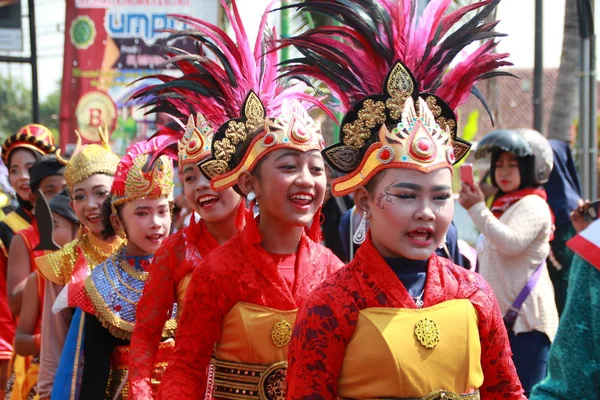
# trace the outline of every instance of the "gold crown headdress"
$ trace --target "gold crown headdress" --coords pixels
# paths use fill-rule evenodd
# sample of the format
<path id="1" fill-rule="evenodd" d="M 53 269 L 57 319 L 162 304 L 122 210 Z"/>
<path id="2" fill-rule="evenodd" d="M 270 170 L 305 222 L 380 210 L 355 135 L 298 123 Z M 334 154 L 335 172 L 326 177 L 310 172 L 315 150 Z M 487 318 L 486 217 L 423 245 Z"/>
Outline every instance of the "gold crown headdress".
<path id="1" fill-rule="evenodd" d="M 275 31 L 267 29 L 267 9 L 258 29 L 258 36 L 253 49 L 244 27 L 235 1 L 220 0 L 235 34 L 235 41 L 222 29 L 205 21 L 179 15 L 174 17 L 188 25 L 190 29 L 182 32 L 172 31 L 174 39 L 183 35 L 198 41 L 203 54 L 189 54 L 173 48 L 169 49 L 170 62 L 183 73 L 177 77 L 156 76 L 162 83 L 143 88 L 132 97 L 145 100 L 146 106 L 152 106 L 151 112 L 162 111 L 181 121 L 190 114 L 201 113 L 216 131 L 212 143 L 212 159 L 200 164 L 203 173 L 210 178 L 213 189 L 220 190 L 236 185 L 239 174 L 243 171 L 249 171 L 268 153 L 278 148 L 289 147 L 304 151 L 311 149 L 321 150 L 320 128 L 301 107 L 315 106 L 332 115 L 318 99 L 304 93 L 307 86 L 304 82 L 298 80 L 284 84 L 277 77 L 277 54 L 273 51 Z M 301 106 L 287 103 L 296 99 Z"/>
<path id="2" fill-rule="evenodd" d="M 73 156 L 68 161 L 62 158 L 59 149 L 57 152 L 57 159 L 66 166 L 65 179 L 70 192 L 73 193 L 74 185 L 96 174 L 104 174 L 112 176 L 115 174 L 120 158 L 112 150 L 109 144 L 109 135 L 105 125 L 98 127 L 98 132 L 100 140 L 100 144 L 92 144 L 82 145 L 82 139 L 80 134 L 77 130 L 75 131 L 77 139 L 76 148 Z"/>
<path id="3" fill-rule="evenodd" d="M 342 119 L 340 143 L 330 146 L 323 151 L 324 158 L 336 169 L 347 174 L 333 181 L 332 193 L 338 197 L 351 193 L 356 187 L 365 185 L 376 173 L 385 168 L 408 168 L 425 172 L 445 167 L 450 167 L 468 153 L 470 146 L 468 142 L 456 136 L 456 118 L 449 106 L 436 96 L 428 93 L 418 93 L 416 83 L 412 75 L 402 63 L 398 62 L 390 72 L 386 80 L 384 94 L 369 97 L 361 101 Z"/>
<path id="4" fill-rule="evenodd" d="M 214 130 L 201 114 L 198 114 L 196 122 L 191 114 L 189 117 L 185 132 L 178 144 L 179 163 L 180 167 L 187 164 L 198 164 L 198 163 L 211 155 L 211 146 L 212 138 L 214 134 Z"/>
<path id="5" fill-rule="evenodd" d="M 312 119 L 299 101 L 285 99 L 281 107 L 281 113 L 274 119 L 267 118 L 264 106 L 254 92 L 250 92 L 244 104 L 242 118 L 229 121 L 218 130 L 213 140 L 212 151 L 213 159 L 208 160 L 200 165 L 201 169 L 211 180 L 211 187 L 216 190 L 222 190 L 235 185 L 240 174 L 245 171 L 251 171 L 264 156 L 272 151 L 283 148 L 293 148 L 301 151 L 322 150 L 324 146 L 324 141 L 320 131 L 320 124 Z M 241 148 L 246 148 L 240 160 L 239 152 Z"/>
<path id="6" fill-rule="evenodd" d="M 117 166 L 115 177 L 111 190 L 112 207 L 144 198 L 156 198 L 165 197 L 172 201 L 173 179 L 173 168 L 171 159 L 165 155 L 158 157 L 151 165 L 152 154 L 159 149 L 166 138 L 158 136 L 145 141 L 139 142 L 129 147 Z"/>
<path id="7" fill-rule="evenodd" d="M 457 137 L 457 123 L 454 111 L 473 93 L 488 107 L 474 84 L 484 79 L 512 74 L 495 69 L 510 63 L 505 60 L 508 54 L 494 53 L 497 42 L 493 39 L 504 35 L 493 30 L 498 21 L 485 22 L 500 0 L 481 1 L 450 11 L 451 1 L 432 1 L 419 13 L 418 0 L 305 0 L 285 7 L 332 17 L 339 25 L 322 25 L 292 37 L 280 39 L 280 47 L 294 46 L 302 56 L 281 62 L 282 76 L 302 76 L 314 78 L 326 84 L 339 103 L 344 115 L 341 124 L 341 142 L 324 150 L 323 155 L 336 170 L 349 175 L 334 180 L 331 191 L 337 196 L 349 193 L 356 187 L 365 185 L 374 174 L 384 168 L 398 167 L 415 169 L 426 172 L 438 168 L 449 167 L 467 154 L 471 144 Z M 477 10 L 476 14 L 460 27 L 455 27 L 466 15 Z M 471 44 L 479 40 L 483 43 L 472 52 L 463 51 Z M 462 60 L 455 60 L 460 53 Z"/>

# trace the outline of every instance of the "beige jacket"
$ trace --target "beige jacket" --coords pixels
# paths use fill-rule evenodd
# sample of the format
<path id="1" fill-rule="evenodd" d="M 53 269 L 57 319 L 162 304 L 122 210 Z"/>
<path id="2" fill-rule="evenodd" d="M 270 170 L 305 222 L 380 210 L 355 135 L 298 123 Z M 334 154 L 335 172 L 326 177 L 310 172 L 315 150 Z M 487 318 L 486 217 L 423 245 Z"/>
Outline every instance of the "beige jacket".
<path id="1" fill-rule="evenodd" d="M 503 314 L 505 314 L 540 263 L 544 261 L 549 253 L 549 238 L 552 227 L 550 208 L 543 199 L 536 195 L 529 195 L 509 207 L 499 219 L 495 217 L 482 201 L 467 210 L 474 223 L 482 235 L 477 245 L 479 272 L 489 283 L 494 291 Z M 558 328 L 558 315 L 555 302 L 553 286 L 546 266 L 543 271 L 536 285 L 524 303 L 513 329 L 515 334 L 536 330 L 545 333 L 552 342 Z"/>

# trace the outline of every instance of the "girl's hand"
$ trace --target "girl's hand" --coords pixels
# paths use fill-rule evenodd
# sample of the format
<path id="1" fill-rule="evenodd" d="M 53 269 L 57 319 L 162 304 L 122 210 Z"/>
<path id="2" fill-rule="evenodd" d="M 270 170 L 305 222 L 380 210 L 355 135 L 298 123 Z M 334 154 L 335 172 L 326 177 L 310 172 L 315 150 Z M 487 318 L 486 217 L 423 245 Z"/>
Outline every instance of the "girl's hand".
<path id="1" fill-rule="evenodd" d="M 485 201 L 485 197 L 478 185 L 471 185 L 467 183 L 462 182 L 459 198 L 459 202 L 461 206 L 468 210 L 474 205 L 480 202 Z"/>

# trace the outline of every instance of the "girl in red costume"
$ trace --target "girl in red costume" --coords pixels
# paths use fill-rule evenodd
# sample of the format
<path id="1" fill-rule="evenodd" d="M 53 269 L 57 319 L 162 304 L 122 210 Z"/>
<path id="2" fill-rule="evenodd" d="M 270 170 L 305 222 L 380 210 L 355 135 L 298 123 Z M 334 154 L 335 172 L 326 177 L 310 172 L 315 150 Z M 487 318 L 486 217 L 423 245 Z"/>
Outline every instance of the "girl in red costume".
<path id="1" fill-rule="evenodd" d="M 15 233 L 30 227 L 33 221 L 32 206 L 29 200 L 31 192 L 29 170 L 38 158 L 45 154 L 51 153 L 56 150 L 52 134 L 49 129 L 44 126 L 36 124 L 31 124 L 25 126 L 5 141 L 2 146 L 2 161 L 6 166 L 9 172 L 9 181 L 15 191 L 19 205 L 15 211 L 8 213 L 0 223 L 0 398 L 4 398 L 4 389 L 6 385 L 6 379 L 8 372 L 8 365 L 13 353 L 12 345 L 15 333 L 15 326 L 13 316 L 8 302 L 7 289 L 7 267 L 8 251 Z"/>
<path id="2" fill-rule="evenodd" d="M 71 378 L 81 387 L 72 387 L 68 398 L 91 400 L 98 399 L 129 399 L 129 388 L 128 375 L 130 338 L 136 323 L 136 309 L 149 273 L 149 267 L 154 254 L 170 232 L 173 173 L 171 160 L 164 156 L 153 156 L 159 152 L 164 141 L 160 138 L 153 138 L 145 142 L 137 143 L 129 147 L 117 167 L 109 198 L 103 204 L 104 237 L 111 237 L 117 234 L 128 241 L 106 260 L 94 268 L 89 276 L 82 281 L 72 282 L 66 288 L 69 295 L 69 306 L 78 306 L 65 345 L 57 376 L 69 376 L 60 367 L 72 368 Z M 161 347 L 154 369 L 153 379 L 159 379 L 166 360 L 172 349 L 172 343 L 166 341 Z M 174 318 L 164 324 L 163 334 L 166 339 L 173 336 Z M 66 351 L 75 345 L 76 352 Z M 74 360 L 64 360 L 74 356 Z"/>
<path id="3" fill-rule="evenodd" d="M 209 182 L 201 173 L 198 164 L 210 156 L 210 145 L 214 131 L 201 115 L 195 125 L 193 117 L 189 118 L 185 134 L 179 144 L 179 168 L 183 169 L 184 193 L 187 201 L 202 217 L 198 223 L 192 216 L 190 226 L 172 235 L 165 240 L 155 255 L 144 291 L 137 308 L 137 320 L 131 340 L 129 379 L 131 383 L 131 392 L 134 399 L 152 399 L 156 388 L 152 389 L 151 380 L 163 327 L 175 302 L 177 302 L 177 312 L 180 316 L 184 306 L 183 302 L 190 274 L 202 258 L 235 235 L 243 226 L 245 208 L 240 196 L 231 188 L 218 193 L 210 189 Z"/>
<path id="4" fill-rule="evenodd" d="M 260 25 L 257 43 L 252 52 L 234 0 L 230 6 L 221 1 L 235 32 L 237 45 L 219 28 L 203 21 L 180 18 L 197 31 L 189 35 L 205 44 L 204 49 L 217 55 L 221 65 L 211 57 L 193 55 L 177 57 L 174 62 L 185 63 L 186 76 L 168 79 L 165 85 L 151 88 L 159 108 L 164 101 L 172 101 L 174 91 L 182 100 L 182 106 L 196 107 L 210 121 L 220 124 L 212 143 L 212 158 L 199 166 L 211 179 L 211 187 L 220 192 L 233 186 L 251 200 L 251 205 L 259 207 L 260 215 L 255 221 L 250 214 L 244 230 L 203 259 L 193 272 L 176 338 L 176 351 L 164 375 L 159 397 L 163 399 L 202 398 L 206 392 L 208 367 L 213 354 L 214 386 L 208 390 L 214 398 L 280 398 L 285 395 L 284 379 L 287 362 L 287 347 L 297 308 L 314 288 L 342 264 L 330 251 L 314 241 L 319 231 L 319 210 L 325 193 L 326 177 L 320 152 L 323 142 L 319 126 L 306 112 L 305 104 L 320 104 L 317 99 L 304 94 L 305 85 L 297 84 L 286 88 L 275 83 L 277 58 L 263 42 L 267 14 Z"/>
<path id="5" fill-rule="evenodd" d="M 284 69 L 287 74 L 303 73 L 326 81 L 346 111 L 341 125 L 341 142 L 322 151 L 329 163 L 345 175 L 333 181 L 332 192 L 336 197 L 354 192 L 355 204 L 371 228 L 358 234 L 367 235 L 354 260 L 311 293 L 299 311 L 290 347 L 287 381 L 288 399 L 487 399 L 525 399 L 512 361 L 509 343 L 500 310 L 490 286 L 479 276 L 433 253 L 442 242 L 453 216 L 452 166 L 466 155 L 471 145 L 457 137 L 455 110 L 468 96 L 475 81 L 496 75 L 495 69 L 507 55 L 492 53 L 495 42 L 487 42 L 450 68 L 457 53 L 477 38 L 499 36 L 491 31 L 495 23 L 481 24 L 498 2 L 485 1 L 445 14 L 452 1 L 431 1 L 417 21 L 417 1 L 403 0 L 369 1 L 309 0 L 289 7 L 334 16 L 342 26 L 322 26 L 283 42 L 294 45 L 307 57 L 290 61 Z M 470 10 L 480 10 L 466 25 L 447 35 L 448 30 Z"/>

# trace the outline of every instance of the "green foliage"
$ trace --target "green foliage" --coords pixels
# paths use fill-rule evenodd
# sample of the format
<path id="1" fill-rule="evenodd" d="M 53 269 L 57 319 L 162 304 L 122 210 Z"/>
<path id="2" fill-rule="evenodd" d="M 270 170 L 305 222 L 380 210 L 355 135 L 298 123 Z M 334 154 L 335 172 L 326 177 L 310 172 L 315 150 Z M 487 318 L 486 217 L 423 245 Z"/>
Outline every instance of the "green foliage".
<path id="1" fill-rule="evenodd" d="M 4 77 L 0 76 L 0 133 L 2 141 L 23 126 L 31 121 L 31 91 L 20 82 L 14 80 L 9 77 Z"/>
<path id="2" fill-rule="evenodd" d="M 20 128 L 25 125 L 32 122 L 31 89 L 27 87 L 21 82 L 10 77 L 0 76 L 0 142 L 2 142 Z M 53 132 L 57 144 L 59 139 L 59 115 L 61 91 L 60 90 L 60 82 L 58 82 L 56 90 L 40 103 L 40 123 L 48 127 Z"/>

